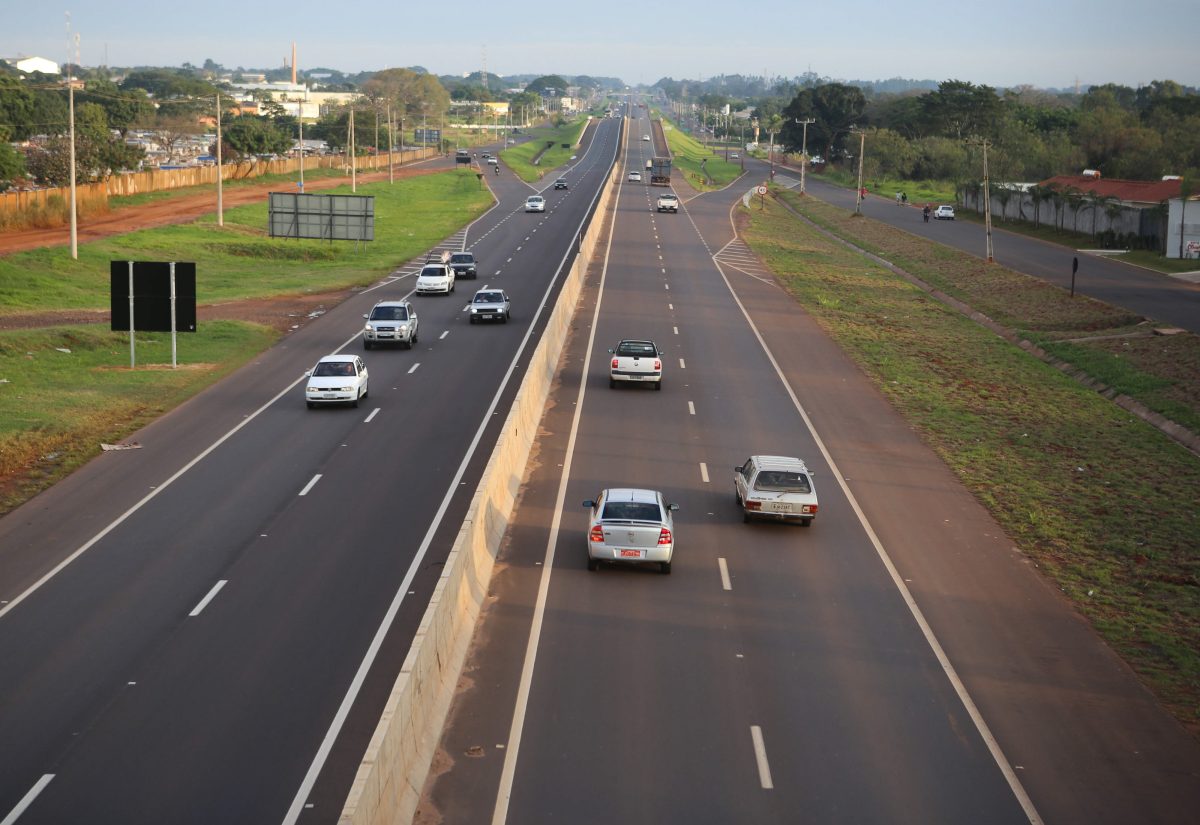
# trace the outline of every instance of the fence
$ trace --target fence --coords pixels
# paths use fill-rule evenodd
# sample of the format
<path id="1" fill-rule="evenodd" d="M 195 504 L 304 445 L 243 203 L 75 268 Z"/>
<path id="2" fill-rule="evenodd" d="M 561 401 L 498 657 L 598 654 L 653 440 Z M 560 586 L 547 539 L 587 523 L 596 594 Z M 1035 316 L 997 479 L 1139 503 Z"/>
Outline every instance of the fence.
<path id="1" fill-rule="evenodd" d="M 990 192 L 992 219 L 999 222 L 1012 221 L 1041 224 L 1092 235 L 1100 241 L 1116 246 L 1160 249 L 1162 242 L 1165 215 L 1154 207 L 1141 207 L 1122 204 L 1109 206 L 1085 197 L 1076 202 L 1064 198 L 1059 201 L 1043 200 L 1039 203 L 1026 191 L 993 187 Z M 983 213 L 982 190 L 969 190 L 962 193 L 962 206 Z"/>
<path id="2" fill-rule="evenodd" d="M 224 180 L 253 178 L 268 175 L 282 175 L 299 173 L 300 158 L 288 158 L 278 160 L 195 167 L 176 169 L 153 169 L 140 172 L 113 175 L 104 181 L 76 185 L 77 202 L 81 207 L 88 202 L 106 203 L 109 197 L 131 195 L 148 192 L 216 184 L 218 168 Z M 19 212 L 46 204 L 56 197 L 69 202 L 69 187 L 0 193 L 0 214 Z M 305 169 L 342 168 L 349 172 L 349 159 L 343 155 L 308 157 L 304 159 Z M 437 150 L 432 147 L 428 149 L 409 149 L 392 153 L 392 162 L 396 165 L 406 164 L 435 154 Z M 388 168 L 388 154 L 356 158 L 356 166 L 360 171 Z"/>

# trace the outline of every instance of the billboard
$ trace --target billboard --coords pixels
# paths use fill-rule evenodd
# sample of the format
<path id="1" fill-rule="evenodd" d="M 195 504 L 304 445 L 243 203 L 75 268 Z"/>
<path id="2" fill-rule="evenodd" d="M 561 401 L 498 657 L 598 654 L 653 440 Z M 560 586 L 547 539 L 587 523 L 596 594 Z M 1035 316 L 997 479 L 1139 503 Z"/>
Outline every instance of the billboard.
<path id="1" fill-rule="evenodd" d="M 133 262 L 133 330 L 149 332 L 196 332 L 196 264 L 192 262 L 174 262 L 174 307 L 175 323 L 172 327 L 172 311 L 171 262 Z M 131 329 L 130 310 L 130 261 L 110 261 L 110 306 L 112 331 L 127 331 Z"/>
<path id="2" fill-rule="evenodd" d="M 374 197 L 355 195 L 323 195 L 286 192 L 269 192 L 269 237 L 367 241 L 374 240 Z"/>

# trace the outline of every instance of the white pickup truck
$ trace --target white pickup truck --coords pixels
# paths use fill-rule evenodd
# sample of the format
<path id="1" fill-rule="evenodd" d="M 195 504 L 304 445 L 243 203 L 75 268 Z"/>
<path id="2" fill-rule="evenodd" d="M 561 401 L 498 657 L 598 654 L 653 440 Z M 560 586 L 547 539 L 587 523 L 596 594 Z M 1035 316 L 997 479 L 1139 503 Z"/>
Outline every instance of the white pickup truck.
<path id="1" fill-rule="evenodd" d="M 610 388 L 615 388 L 620 382 L 631 382 L 652 383 L 655 390 L 661 390 L 663 364 L 662 355 L 653 341 L 643 340 L 622 340 L 617 346 L 609 350 L 612 356 L 610 366 Z"/>
<path id="2" fill-rule="evenodd" d="M 669 211 L 677 214 L 679 204 L 678 197 L 672 193 L 663 193 L 657 198 L 656 205 L 656 210 L 659 212 Z"/>

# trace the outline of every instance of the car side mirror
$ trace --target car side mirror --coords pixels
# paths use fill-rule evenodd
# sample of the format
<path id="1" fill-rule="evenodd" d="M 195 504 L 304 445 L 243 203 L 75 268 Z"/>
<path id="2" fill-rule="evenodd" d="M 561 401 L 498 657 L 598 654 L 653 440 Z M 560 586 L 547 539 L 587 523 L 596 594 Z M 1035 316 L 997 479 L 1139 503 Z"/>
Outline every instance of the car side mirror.
<path id="1" fill-rule="evenodd" d="M 672 511 L 675 511 L 679 509 L 679 508 L 678 504 L 672 503 L 668 505 L 668 509 Z"/>
<path id="2" fill-rule="evenodd" d="M 615 350 L 611 348 L 606 351 L 610 354 L 615 354 Z"/>
<path id="3" fill-rule="evenodd" d="M 365 319 L 366 319 L 369 317 L 368 314 L 365 313 L 361 316 Z"/>
<path id="4" fill-rule="evenodd" d="M 595 501 L 591 500 L 586 500 L 582 502 L 582 506 L 590 508 L 595 508 Z"/>

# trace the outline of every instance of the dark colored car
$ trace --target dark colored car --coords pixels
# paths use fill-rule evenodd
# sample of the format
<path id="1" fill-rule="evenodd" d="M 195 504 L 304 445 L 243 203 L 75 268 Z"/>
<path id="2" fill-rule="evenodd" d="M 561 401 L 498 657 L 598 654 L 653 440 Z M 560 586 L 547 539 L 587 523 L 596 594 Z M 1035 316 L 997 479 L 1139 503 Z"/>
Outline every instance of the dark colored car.
<path id="1" fill-rule="evenodd" d="M 568 189 L 568 183 L 566 179 L 560 177 L 555 181 L 554 186 L 555 190 L 563 189 L 564 190 Z"/>
<path id="2" fill-rule="evenodd" d="M 473 254 L 468 252 L 452 253 L 448 262 L 450 266 L 454 271 L 456 278 L 465 279 L 476 279 L 477 275 L 476 264 L 476 260 Z"/>

